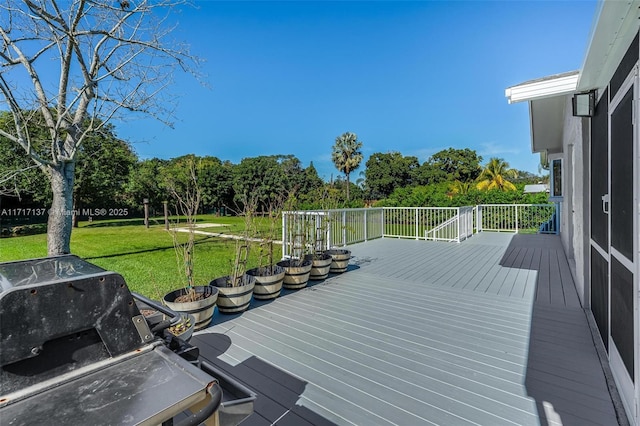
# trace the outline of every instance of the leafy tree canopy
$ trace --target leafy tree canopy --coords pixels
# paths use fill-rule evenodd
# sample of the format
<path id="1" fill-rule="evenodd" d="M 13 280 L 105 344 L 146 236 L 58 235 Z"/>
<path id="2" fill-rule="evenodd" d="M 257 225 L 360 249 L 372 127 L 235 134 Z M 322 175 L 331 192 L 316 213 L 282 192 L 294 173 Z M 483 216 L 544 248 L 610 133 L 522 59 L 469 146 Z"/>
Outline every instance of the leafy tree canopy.
<path id="1" fill-rule="evenodd" d="M 74 205 L 75 209 L 86 207 L 92 208 L 121 206 L 125 204 L 126 198 L 124 194 L 124 189 L 127 185 L 129 172 L 137 162 L 137 157 L 128 143 L 116 137 L 114 128 L 110 123 L 98 130 L 91 133 L 85 138 L 84 142 L 79 148 L 76 164 L 76 175 L 74 185 Z"/>
<path id="2" fill-rule="evenodd" d="M 222 161 L 216 157 L 207 156 L 200 159 L 198 171 L 198 177 L 202 190 L 202 206 L 205 212 L 218 208 L 231 205 L 233 198 L 233 170 L 234 166 L 228 161 Z"/>
<path id="3" fill-rule="evenodd" d="M 42 171 L 33 162 L 30 158 L 24 155 L 24 149 L 0 133 L 0 176 L 5 177 L 0 184 L 0 194 L 7 196 L 17 197 L 22 205 L 37 205 L 42 206 L 51 202 L 51 189 Z M 43 126 L 37 125 L 37 117 L 28 123 L 31 127 L 30 132 L 34 149 L 42 149 L 49 137 L 47 129 Z M 4 110 L 0 115 L 0 130 L 9 132 L 14 124 L 12 115 Z"/>
<path id="4" fill-rule="evenodd" d="M 548 195 L 543 193 L 535 194 L 523 194 L 524 184 L 516 184 L 516 190 L 504 192 L 495 190 L 489 191 L 480 191 L 473 184 L 463 193 L 455 193 L 452 189 L 452 184 L 447 181 L 437 184 L 400 188 L 396 189 L 388 198 L 377 203 L 376 206 L 404 207 L 418 206 L 423 207 L 447 207 L 470 206 L 481 204 L 541 204 L 548 203 Z"/>
<path id="5" fill-rule="evenodd" d="M 110 124 L 100 124 L 97 130 L 87 133 L 83 144 L 79 146 L 76 155 L 75 179 L 73 190 L 73 209 L 122 206 L 125 201 L 125 188 L 128 183 L 129 171 L 137 163 L 137 157 L 127 142 L 116 137 L 115 128 Z M 24 150 L 9 139 L 0 135 L 0 150 L 3 154 L 0 158 L 0 176 L 14 171 L 12 179 L 4 184 L 11 190 L 8 195 L 17 195 L 24 206 L 45 207 L 51 202 L 52 191 L 46 177 L 46 169 L 35 166 L 30 158 L 24 155 Z M 31 141 L 35 149 L 47 151 L 48 143 L 48 131 L 39 112 L 28 112 L 33 117 L 28 122 Z M 12 126 L 6 122 L 12 120 L 11 114 L 3 111 L 0 115 L 0 128 Z"/>
<path id="6" fill-rule="evenodd" d="M 413 182 L 412 178 L 415 170 L 420 166 L 417 157 L 411 156 L 406 157 L 398 152 L 390 152 L 388 153 L 375 153 L 370 156 L 366 163 L 366 168 L 365 173 L 367 186 L 371 194 L 371 198 L 377 199 L 389 196 L 395 188 L 410 186 Z"/>
<path id="7" fill-rule="evenodd" d="M 537 184 L 545 181 L 545 177 L 526 171 L 518 170 L 514 169 L 516 173 L 517 177 L 512 179 L 513 183 Z"/>
<path id="8" fill-rule="evenodd" d="M 298 159 L 292 155 L 272 155 L 247 158 L 242 159 L 234 168 L 234 178 L 233 187 L 235 194 L 235 202 L 240 203 L 245 195 L 251 194 L 258 202 L 258 210 L 268 210 L 269 204 L 287 197 L 290 192 L 298 189 L 304 184 L 305 174 Z"/>
<path id="9" fill-rule="evenodd" d="M 130 169 L 129 179 L 126 188 L 127 199 L 130 206 L 140 208 L 145 198 L 149 200 L 151 208 L 158 209 L 162 208 L 162 202 L 168 200 L 168 195 L 160 178 L 162 174 L 162 169 L 169 161 L 155 158 L 139 161 L 135 166 Z"/>
<path id="10" fill-rule="evenodd" d="M 448 148 L 432 155 L 416 172 L 416 180 L 421 184 L 426 184 L 457 180 L 463 182 L 474 181 L 480 174 L 482 169 L 480 165 L 482 158 L 475 151 L 468 148 L 460 149 Z"/>

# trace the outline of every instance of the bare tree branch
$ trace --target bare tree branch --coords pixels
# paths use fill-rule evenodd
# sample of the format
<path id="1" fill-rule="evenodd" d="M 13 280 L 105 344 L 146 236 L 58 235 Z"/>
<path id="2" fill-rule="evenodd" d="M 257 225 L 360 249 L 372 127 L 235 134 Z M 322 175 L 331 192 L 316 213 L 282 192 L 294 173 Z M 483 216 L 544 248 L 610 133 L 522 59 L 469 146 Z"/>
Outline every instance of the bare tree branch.
<path id="1" fill-rule="evenodd" d="M 15 170 L 1 171 L 0 174 L 0 195 L 7 196 L 15 196 L 20 197 L 20 191 L 16 181 L 16 177 L 25 172 L 39 166 L 35 164 L 30 166 Z M 9 186 L 7 185 L 13 182 L 13 185 Z"/>
<path id="2" fill-rule="evenodd" d="M 122 114 L 140 113 L 152 116 L 167 124 L 171 122 L 173 99 L 167 91 L 176 68 L 194 75 L 200 61 L 190 54 L 188 47 L 171 39 L 174 27 L 172 10 L 188 4 L 186 0 L 128 0 L 126 4 L 100 0 L 0 0 L 0 95 L 13 117 L 13 129 L 2 129 L 0 134 L 19 145 L 36 164 L 45 170 L 52 184 L 53 204 L 64 211 L 70 204 L 77 152 L 86 136 Z M 50 137 L 46 141 L 41 138 L 34 145 L 30 133 L 34 120 L 43 121 Z M 67 250 L 70 232 L 63 237 L 68 241 L 58 250 Z M 51 66 L 52 62 L 58 65 L 57 73 Z M 57 223 L 58 228 L 64 228 L 67 224 Z M 50 216 L 50 228 L 54 225 Z"/>

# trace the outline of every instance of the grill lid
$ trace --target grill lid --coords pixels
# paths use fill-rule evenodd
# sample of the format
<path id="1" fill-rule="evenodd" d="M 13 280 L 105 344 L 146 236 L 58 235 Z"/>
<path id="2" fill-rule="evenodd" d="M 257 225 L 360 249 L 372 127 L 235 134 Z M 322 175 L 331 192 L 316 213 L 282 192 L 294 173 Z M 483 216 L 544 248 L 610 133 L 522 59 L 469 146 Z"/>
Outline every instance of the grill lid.
<path id="1" fill-rule="evenodd" d="M 134 322 L 140 313 L 122 276 L 106 271 L 75 256 L 66 255 L 44 259 L 38 259 L 0 264 L 0 316 L 0 394 L 16 390 L 102 360 L 136 350 L 144 345 L 144 341 Z"/>

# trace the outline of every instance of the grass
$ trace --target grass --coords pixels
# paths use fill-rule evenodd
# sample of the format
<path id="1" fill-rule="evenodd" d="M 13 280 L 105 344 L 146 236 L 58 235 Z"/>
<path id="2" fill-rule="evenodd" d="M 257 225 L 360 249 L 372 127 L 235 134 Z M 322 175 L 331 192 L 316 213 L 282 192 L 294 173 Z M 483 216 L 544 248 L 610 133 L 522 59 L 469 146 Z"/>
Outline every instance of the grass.
<path id="1" fill-rule="evenodd" d="M 120 273 L 125 279 L 130 289 L 155 299 L 161 298 L 165 293 L 186 286 L 186 280 L 182 267 L 178 264 L 171 235 L 164 229 L 163 222 L 154 221 L 148 230 L 137 219 L 116 221 L 84 222 L 72 232 L 71 243 L 72 253 L 105 269 Z M 229 274 L 235 254 L 236 241 L 234 240 L 196 235 L 196 248 L 194 252 L 194 277 L 197 285 L 205 285 L 215 278 Z M 46 234 L 0 239 L 0 262 L 42 257 L 47 256 L 46 241 Z M 208 229 L 213 232 L 238 233 L 244 229 L 243 218 L 231 217 L 199 216 L 198 222 L 218 223 L 228 225 L 224 228 L 219 227 Z M 255 267 L 258 263 L 258 247 L 252 247 L 247 267 Z M 281 256 L 281 246 L 275 245 L 274 259 L 279 260 Z M 183 242 L 188 237 L 188 233 L 179 233 L 179 237 Z M 261 221 L 260 227 L 266 227 L 265 223 Z"/>

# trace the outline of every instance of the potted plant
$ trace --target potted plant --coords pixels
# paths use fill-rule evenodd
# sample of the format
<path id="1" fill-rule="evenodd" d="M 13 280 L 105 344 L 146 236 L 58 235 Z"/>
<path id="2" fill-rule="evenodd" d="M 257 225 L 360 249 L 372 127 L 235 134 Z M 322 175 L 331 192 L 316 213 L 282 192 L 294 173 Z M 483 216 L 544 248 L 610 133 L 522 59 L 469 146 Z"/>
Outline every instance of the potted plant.
<path id="1" fill-rule="evenodd" d="M 332 260 L 330 264 L 329 271 L 331 273 L 344 273 L 347 269 L 349 260 L 351 256 L 351 251 L 346 249 L 335 248 L 329 248 L 327 243 L 325 244 L 323 253 L 330 256 Z M 326 213 L 327 217 L 323 223 L 328 229 L 332 224 L 334 225 L 339 223 L 343 232 L 345 232 L 346 224 L 336 217 L 332 217 L 330 209 L 335 209 L 338 203 L 337 194 L 331 191 L 327 194 L 325 194 L 325 199 L 327 208 Z"/>
<path id="2" fill-rule="evenodd" d="M 333 259 L 330 266 L 330 273 L 342 273 L 346 271 L 348 266 L 349 261 L 351 257 L 351 251 L 346 249 L 339 249 L 335 248 L 324 251 Z"/>
<path id="3" fill-rule="evenodd" d="M 175 312 L 183 312 L 193 315 L 195 323 L 194 328 L 198 330 L 208 326 L 211 321 L 218 295 L 218 290 L 210 286 L 197 286 L 194 282 L 194 265 L 195 229 L 196 215 L 201 201 L 202 191 L 198 183 L 196 162 L 193 156 L 187 156 L 176 162 L 165 174 L 165 185 L 175 202 L 178 213 L 185 217 L 188 233 L 186 241 L 181 241 L 178 231 L 178 221 L 174 226 L 171 232 L 179 270 L 183 271 L 183 276 L 187 282 L 185 287 L 170 292 L 163 297 L 163 303 Z"/>
<path id="4" fill-rule="evenodd" d="M 195 330 L 195 319 L 193 315 L 181 313 L 180 316 L 181 316 L 180 321 L 176 324 L 168 328 L 167 331 L 175 336 L 180 338 L 185 341 L 188 342 L 192 336 L 192 335 Z"/>
<path id="5" fill-rule="evenodd" d="M 311 280 L 322 280 L 328 277 L 330 270 L 330 266 L 332 262 L 332 257 L 323 251 L 326 249 L 327 219 L 327 212 L 315 212 L 308 216 L 306 222 L 309 229 L 307 234 L 310 236 L 310 244 L 306 244 L 306 249 L 310 252 L 305 255 L 305 258 L 312 261 L 312 265 L 309 278 Z"/>
<path id="6" fill-rule="evenodd" d="M 151 331 L 155 333 L 165 330 L 175 336 L 180 338 L 185 341 L 189 341 L 194 331 L 196 322 L 194 316 L 189 314 L 172 312 L 158 302 L 146 298 L 139 294 L 132 292 L 136 304 L 142 316 L 144 316 Z M 177 317 L 177 321 L 173 320 Z"/>
<path id="7" fill-rule="evenodd" d="M 274 238 L 276 230 L 276 224 L 280 216 L 279 210 L 270 204 L 268 212 L 268 229 L 260 241 L 259 245 L 258 266 L 245 272 L 249 275 L 255 277 L 255 284 L 253 292 L 254 299 L 265 300 L 274 299 L 278 297 L 281 291 L 285 274 L 285 268 L 274 263 Z"/>
<path id="8" fill-rule="evenodd" d="M 291 246 L 291 255 L 286 259 L 280 261 L 277 264 L 285 269 L 285 275 L 283 283 L 283 287 L 287 289 L 297 290 L 306 287 L 308 282 L 312 265 L 312 260 L 305 258 L 308 228 L 305 224 L 306 219 L 306 215 L 289 208 L 287 212 L 282 214 L 288 214 L 287 227 L 283 232 L 288 234 L 288 241 Z"/>
<path id="9" fill-rule="evenodd" d="M 235 239 L 236 244 L 235 257 L 231 264 L 230 274 L 215 279 L 209 284 L 213 287 L 217 288 L 219 293 L 217 305 L 220 313 L 226 314 L 241 313 L 249 307 L 255 286 L 255 277 L 251 275 L 246 275 L 246 266 L 250 250 L 251 239 L 249 234 L 252 227 L 256 201 L 254 197 L 250 198 L 245 195 L 243 198 L 244 232 Z"/>

